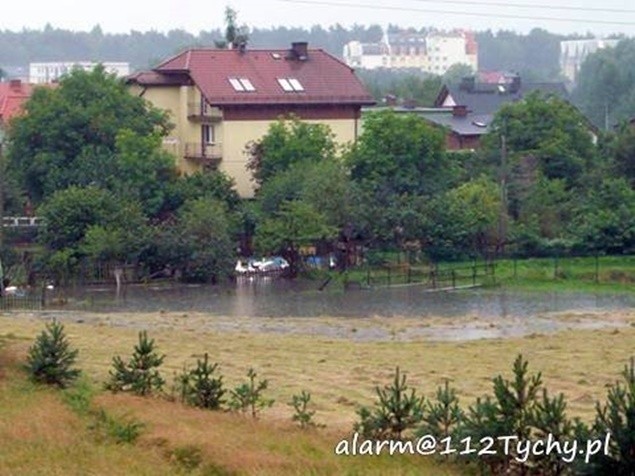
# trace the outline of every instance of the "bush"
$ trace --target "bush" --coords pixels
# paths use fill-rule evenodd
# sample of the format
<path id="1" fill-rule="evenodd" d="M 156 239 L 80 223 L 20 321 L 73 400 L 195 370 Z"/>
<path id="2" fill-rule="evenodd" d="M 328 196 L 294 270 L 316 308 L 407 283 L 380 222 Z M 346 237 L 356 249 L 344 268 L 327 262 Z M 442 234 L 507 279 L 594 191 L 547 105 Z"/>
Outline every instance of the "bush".
<path id="1" fill-rule="evenodd" d="M 113 357 L 113 365 L 114 369 L 109 372 L 110 379 L 105 388 L 114 392 L 123 391 L 131 392 L 141 396 L 149 395 L 156 392 L 160 392 L 165 383 L 158 370 L 162 363 L 165 356 L 159 356 L 155 350 L 154 340 L 149 340 L 146 331 L 139 332 L 139 343 L 135 346 L 133 355 L 130 361 L 126 364 L 119 356 Z"/>
<path id="2" fill-rule="evenodd" d="M 186 370 L 181 374 L 177 376 L 177 386 L 183 403 L 201 408 L 213 410 L 219 409 L 224 402 L 222 398 L 226 391 L 223 387 L 222 376 L 216 377 L 214 374 L 218 366 L 217 362 L 210 366 L 208 359 L 208 354 L 205 352 L 203 360 L 197 360 L 196 368 L 190 370 Z"/>
<path id="3" fill-rule="evenodd" d="M 402 439 L 404 431 L 415 427 L 423 419 L 424 403 L 424 397 L 417 397 L 414 389 L 409 389 L 406 383 L 406 376 L 401 374 L 397 366 L 392 386 L 386 386 L 382 389 L 375 387 L 379 400 L 373 409 L 362 407 L 357 412 L 360 418 L 360 422 L 356 423 L 354 428 L 365 437 L 377 439 Z"/>
<path id="4" fill-rule="evenodd" d="M 29 348 L 26 367 L 31 378 L 37 382 L 64 388 L 77 379 L 81 371 L 73 367 L 79 351 L 71 348 L 65 334 L 63 325 L 55 320 L 46 325 L 45 330 L 36 338 L 36 342 Z"/>
<path id="5" fill-rule="evenodd" d="M 307 409 L 311 399 L 311 394 L 303 389 L 300 395 L 293 395 L 292 400 L 289 404 L 294 408 L 294 415 L 292 416 L 292 420 L 298 423 L 301 428 L 306 428 L 310 426 L 316 426 L 316 424 L 313 420 L 313 417 L 316 411 Z"/>
<path id="6" fill-rule="evenodd" d="M 617 382 L 608 388 L 607 401 L 604 405 L 597 404 L 597 414 L 592 431 L 593 437 L 604 439 L 607 433 L 610 433 L 609 448 L 609 455 L 599 454 L 592 459 L 586 470 L 585 474 L 627 475 L 635 473 L 635 358 L 631 358 L 630 364 L 625 367 L 622 373 L 623 382 Z"/>
<path id="7" fill-rule="evenodd" d="M 230 407 L 234 410 L 244 412 L 250 411 L 253 418 L 257 418 L 258 413 L 264 409 L 273 406 L 274 400 L 264 398 L 263 393 L 268 387 L 268 383 L 267 379 L 256 382 L 257 374 L 253 368 L 250 368 L 247 375 L 249 379 L 249 382 L 244 383 L 237 387 L 231 391 L 231 396 Z"/>

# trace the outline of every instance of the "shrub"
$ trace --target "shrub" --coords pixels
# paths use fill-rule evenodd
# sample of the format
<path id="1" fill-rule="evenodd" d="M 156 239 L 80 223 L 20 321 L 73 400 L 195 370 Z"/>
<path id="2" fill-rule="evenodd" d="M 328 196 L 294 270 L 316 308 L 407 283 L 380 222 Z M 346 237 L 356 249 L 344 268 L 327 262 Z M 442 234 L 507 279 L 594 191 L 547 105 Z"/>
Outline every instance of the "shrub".
<path id="1" fill-rule="evenodd" d="M 127 364 L 119 356 L 113 357 L 113 365 L 114 369 L 109 372 L 110 380 L 106 384 L 106 388 L 114 392 L 123 391 L 133 392 L 138 395 L 143 396 L 149 395 L 155 392 L 160 392 L 165 383 L 158 370 L 162 363 L 165 356 L 160 356 L 156 353 L 153 339 L 148 339 L 146 331 L 139 332 L 139 342 L 134 348 L 134 352 L 132 357 Z"/>
<path id="2" fill-rule="evenodd" d="M 443 387 L 438 387 L 435 400 L 431 400 L 426 403 L 422 420 L 422 424 L 417 433 L 420 435 L 432 435 L 439 441 L 456 433 L 458 426 L 462 423 L 464 416 L 464 412 L 459 406 L 459 400 L 456 394 L 456 390 L 450 387 L 447 379 Z"/>
<path id="3" fill-rule="evenodd" d="M 414 389 L 409 389 L 406 383 L 406 375 L 400 375 L 399 367 L 397 367 L 392 385 L 382 388 L 376 387 L 376 392 L 379 400 L 373 409 L 363 407 L 358 410 L 360 420 L 353 428 L 367 438 L 384 439 L 401 439 L 405 431 L 413 428 L 422 420 L 424 408 L 424 397 L 417 397 Z"/>
<path id="4" fill-rule="evenodd" d="M 596 417 L 592 431 L 593 437 L 605 439 L 606 433 L 610 433 L 609 446 L 609 454 L 605 455 L 601 453 L 594 457 L 586 469 L 589 474 L 626 475 L 635 472 L 635 358 L 631 358 L 629 365 L 626 365 L 622 373 L 623 382 L 617 382 L 609 387 L 607 395 L 607 401 L 603 406 L 598 402 L 596 409 Z"/>
<path id="5" fill-rule="evenodd" d="M 36 339 L 35 344 L 29 348 L 26 367 L 31 378 L 37 382 L 64 388 L 77 379 L 81 371 L 73 367 L 79 351 L 71 348 L 65 334 L 63 325 L 55 320 L 46 325 L 45 329 Z"/>
<path id="6" fill-rule="evenodd" d="M 294 415 L 292 416 L 292 420 L 298 423 L 301 428 L 306 428 L 310 426 L 316 426 L 316 423 L 312 420 L 316 410 L 309 410 L 308 408 L 311 398 L 311 394 L 303 389 L 301 395 L 292 395 L 292 400 L 289 404 L 294 408 Z"/>
<path id="7" fill-rule="evenodd" d="M 222 398 L 226 391 L 223 387 L 222 376 L 215 377 L 215 372 L 218 366 L 217 362 L 210 366 L 208 359 L 208 354 L 205 352 L 203 360 L 198 359 L 196 367 L 190 370 L 186 370 L 181 374 L 177 376 L 177 384 L 182 402 L 196 407 L 213 410 L 219 409 L 224 402 Z"/>
<path id="8" fill-rule="evenodd" d="M 264 398 L 263 393 L 268 387 L 268 383 L 267 379 L 256 382 L 257 374 L 253 368 L 249 368 L 247 375 L 250 381 L 242 384 L 231 391 L 231 396 L 230 407 L 234 410 L 244 412 L 250 411 L 253 418 L 257 418 L 258 413 L 264 409 L 273 406 L 274 400 Z"/>

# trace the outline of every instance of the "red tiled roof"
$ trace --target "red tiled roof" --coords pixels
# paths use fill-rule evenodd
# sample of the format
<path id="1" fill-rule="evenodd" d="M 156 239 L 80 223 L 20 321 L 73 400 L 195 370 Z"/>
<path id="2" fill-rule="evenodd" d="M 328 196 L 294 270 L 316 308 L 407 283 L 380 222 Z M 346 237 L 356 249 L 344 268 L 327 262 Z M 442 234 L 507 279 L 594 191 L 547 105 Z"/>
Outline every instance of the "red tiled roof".
<path id="1" fill-rule="evenodd" d="M 299 59 L 289 50 L 236 50 L 200 48 L 188 50 L 163 62 L 151 72 L 130 76 L 129 81 L 144 85 L 168 84 L 177 75 L 187 74 L 210 103 L 214 105 L 281 104 L 375 104 L 373 99 L 349 66 L 320 49 L 309 49 L 306 59 Z M 296 78 L 305 90 L 301 92 L 286 92 L 278 82 L 279 78 Z M 246 78 L 253 86 L 256 91 L 236 91 L 230 83 L 228 78 Z"/>
<path id="2" fill-rule="evenodd" d="M 19 114 L 21 111 L 23 103 L 29 98 L 33 90 L 34 86 L 30 84 L 26 84 L 21 82 L 15 82 L 12 81 L 0 83 L 0 123 L 6 123 L 13 117 Z"/>

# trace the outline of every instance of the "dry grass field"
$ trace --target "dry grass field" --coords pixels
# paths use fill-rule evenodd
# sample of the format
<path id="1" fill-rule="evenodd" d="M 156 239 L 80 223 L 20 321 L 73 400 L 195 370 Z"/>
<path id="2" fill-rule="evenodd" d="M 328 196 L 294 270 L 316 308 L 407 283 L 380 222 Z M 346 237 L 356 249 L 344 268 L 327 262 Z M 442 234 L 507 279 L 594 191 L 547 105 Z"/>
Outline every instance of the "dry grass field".
<path id="1" fill-rule="evenodd" d="M 476 397 L 491 392 L 491 379 L 498 374 L 509 376 L 512 362 L 519 352 L 529 360 L 530 371 L 541 373 L 551 393 L 563 392 L 569 401 L 568 414 L 591 420 L 596 400 L 604 400 L 607 385 L 614 382 L 630 356 L 635 355 L 635 312 L 624 311 L 611 314 L 570 314 L 558 316 L 568 330 L 550 334 L 466 341 L 411 338 L 413 326 L 439 328 L 445 336 L 466 326 L 491 328 L 495 322 L 475 322 L 473 318 L 453 320 L 426 318 L 425 322 L 400 318 L 380 319 L 244 319 L 231 321 L 202 314 L 157 313 L 153 314 L 23 313 L 0 315 L 0 342 L 4 342 L 0 370 L 0 474 L 175 474 L 174 449 L 195 447 L 203 461 L 193 474 L 461 474 L 462 467 L 438 466 L 431 458 L 343 458 L 332 455 L 336 442 L 351 435 L 357 405 L 374 403 L 374 386 L 388 383 L 397 365 L 406 373 L 410 384 L 429 397 L 448 378 L 457 390 L 464 408 L 473 403 Z M 99 392 L 94 403 L 115 415 L 132 416 L 145 424 L 142 436 L 136 445 L 94 444 L 84 421 L 63 404 L 55 391 L 35 389 L 17 369 L 30 343 L 52 316 L 61 320 L 73 345 L 79 349 L 79 365 L 95 388 L 101 388 L 114 355 L 130 356 L 139 330 L 146 329 L 166 356 L 162 373 L 170 384 L 175 373 L 207 351 L 216 363 L 230 388 L 243 381 L 250 366 L 270 382 L 268 395 L 277 402 L 256 422 L 233 414 L 200 411 L 161 399 L 145 399 Z M 287 403 L 302 390 L 311 392 L 316 422 L 327 425 L 323 429 L 299 431 L 291 422 L 292 410 Z M 581 328 L 594 321 L 609 326 L 596 329 Z M 333 337 L 325 336 L 323 328 L 334 328 Z"/>

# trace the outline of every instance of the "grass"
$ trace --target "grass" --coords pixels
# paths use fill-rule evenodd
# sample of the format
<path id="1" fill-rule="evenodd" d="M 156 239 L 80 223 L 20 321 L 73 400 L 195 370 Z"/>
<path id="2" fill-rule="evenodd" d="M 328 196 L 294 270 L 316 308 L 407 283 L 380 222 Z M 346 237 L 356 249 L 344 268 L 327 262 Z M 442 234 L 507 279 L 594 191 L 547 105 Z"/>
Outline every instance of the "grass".
<path id="1" fill-rule="evenodd" d="M 595 401 L 605 399 L 606 386 L 619 379 L 619 373 L 635 349 L 635 312 L 623 312 L 615 317 L 623 327 L 598 330 L 568 330 L 555 334 L 461 342 L 407 341 L 384 340 L 367 342 L 313 335 L 305 320 L 283 319 L 288 327 L 296 327 L 294 334 L 269 333 L 238 323 L 235 331 L 214 331 L 204 324 L 215 317 L 203 314 L 162 313 L 134 314 L 78 314 L 68 312 L 55 315 L 63 322 L 70 341 L 79 349 L 79 365 L 86 374 L 79 388 L 61 393 L 30 384 L 18 368 L 32 339 L 40 332 L 48 313 L 27 313 L 0 316 L 1 341 L 5 346 L 0 352 L 0 474 L 87 474 L 130 474 L 464 474 L 465 467 L 440 466 L 430 457 L 334 457 L 333 450 L 339 440 L 351 437 L 356 406 L 375 402 L 374 386 L 388 384 L 397 364 L 407 374 L 409 384 L 430 398 L 447 378 L 457 390 L 463 407 L 473 403 L 475 398 L 491 391 L 491 378 L 499 374 L 509 377 L 512 361 L 519 352 L 528 358 L 531 372 L 541 371 L 549 393 L 564 393 L 568 401 L 568 414 L 588 421 L 593 418 Z M 270 383 L 266 396 L 277 401 L 258 421 L 224 412 L 207 412 L 157 398 L 151 399 L 101 392 L 113 355 L 130 356 L 139 328 L 146 328 L 166 357 L 163 372 L 168 381 L 186 362 L 191 364 L 208 351 L 231 388 L 243 381 L 246 369 L 251 366 Z M 326 428 L 301 431 L 292 422 L 291 397 L 303 390 L 311 392 L 316 422 L 326 424 Z M 347 320 L 317 317 L 324 325 L 389 326 L 397 333 L 420 322 L 398 318 Z M 97 437 L 105 431 L 126 432 L 126 421 L 142 424 L 134 444 L 117 443 L 118 439 Z M 95 434 L 95 413 L 89 409 L 102 409 L 108 417 L 103 419 L 101 433 Z M 574 322 L 580 317 L 573 314 L 560 317 L 566 322 Z M 81 316 L 83 323 L 73 322 Z"/>
<path id="2" fill-rule="evenodd" d="M 496 261 L 495 280 L 484 276 L 483 261 L 477 262 L 478 268 L 476 282 L 490 286 L 494 285 L 517 289 L 539 291 L 631 292 L 635 292 L 635 256 L 602 256 L 596 257 L 536 258 L 522 259 L 501 259 Z M 427 282 L 430 270 L 428 265 L 414 265 L 410 267 L 402 260 L 397 262 L 394 253 L 386 255 L 388 265 L 371 267 L 370 270 L 363 268 L 350 269 L 347 273 L 347 278 L 366 285 L 370 275 L 372 285 L 396 285 L 405 284 L 410 280 L 418 282 Z M 438 264 L 438 269 L 444 277 L 439 286 L 451 286 L 452 282 L 448 275 L 455 269 L 456 275 L 456 286 L 473 285 L 471 268 L 474 263 L 470 262 L 444 263 Z"/>
<path id="3" fill-rule="evenodd" d="M 136 340 L 136 332 L 126 329 L 65 324 L 70 339 L 80 350 L 80 363 L 91 383 L 84 379 L 76 388 L 62 392 L 32 385 L 19 368 L 31 339 L 42 325 L 36 318 L 18 319 L 0 317 L 0 328 L 13 334 L 4 340 L 7 347 L 0 349 L 2 376 L 0 380 L 0 474 L 133 474 L 193 474 L 210 475 L 233 474 L 427 474 L 454 475 L 462 473 L 453 466 L 439 466 L 432 458 L 412 457 L 373 457 L 359 458 L 335 457 L 333 450 L 338 440 L 351 436 L 349 424 L 318 430 L 303 431 L 291 422 L 292 409 L 285 403 L 290 399 L 284 387 L 279 375 L 261 361 L 267 357 L 257 352 L 270 352 L 263 342 L 254 342 L 256 354 L 232 365 L 223 365 L 228 373 L 233 368 L 234 383 L 243 379 L 243 363 L 257 362 L 280 386 L 270 395 L 278 399 L 277 407 L 259 421 L 233 414 L 199 410 L 158 398 L 143 398 L 120 394 L 115 395 L 97 390 L 106 374 L 109 358 L 103 359 L 104 354 L 128 354 Z M 193 343 L 189 332 L 183 332 L 175 341 L 169 337 L 170 333 L 156 332 L 160 349 L 171 357 L 167 375 L 203 347 L 213 348 L 221 344 L 223 336 L 202 336 Z M 130 420 L 143 423 L 135 444 L 123 444 L 116 438 L 102 438 L 114 429 L 116 435 Z M 232 339 L 227 345 L 239 345 Z M 103 426 L 95 429 L 96 422 Z"/>

